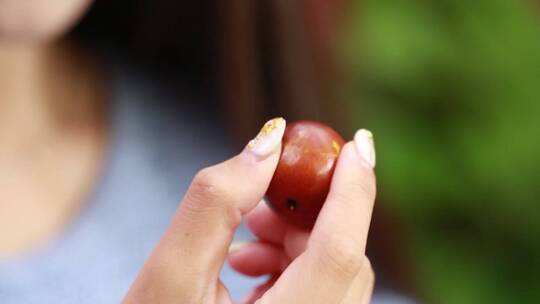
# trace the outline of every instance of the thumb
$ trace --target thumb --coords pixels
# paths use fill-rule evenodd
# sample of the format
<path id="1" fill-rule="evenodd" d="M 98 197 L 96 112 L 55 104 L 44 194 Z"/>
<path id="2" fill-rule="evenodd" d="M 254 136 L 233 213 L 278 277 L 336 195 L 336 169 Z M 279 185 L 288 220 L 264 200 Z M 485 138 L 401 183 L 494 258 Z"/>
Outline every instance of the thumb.
<path id="1" fill-rule="evenodd" d="M 240 154 L 220 164 L 203 169 L 195 176 L 169 227 L 144 267 L 131 290 L 141 288 L 147 291 L 151 289 L 154 294 L 160 294 L 161 299 L 166 293 L 170 299 L 181 299 L 181 295 L 207 289 L 209 285 L 217 281 L 235 230 L 239 225 L 243 215 L 255 207 L 265 194 L 278 163 L 282 139 L 286 124 L 284 118 L 276 118 L 267 122 L 256 137 L 250 142 Z"/>

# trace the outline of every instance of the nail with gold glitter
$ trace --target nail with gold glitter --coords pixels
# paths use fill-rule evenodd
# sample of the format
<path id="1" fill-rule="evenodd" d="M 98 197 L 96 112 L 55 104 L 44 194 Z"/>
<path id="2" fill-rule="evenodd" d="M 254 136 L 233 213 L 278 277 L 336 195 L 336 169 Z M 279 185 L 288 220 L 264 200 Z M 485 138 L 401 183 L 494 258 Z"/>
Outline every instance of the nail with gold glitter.
<path id="1" fill-rule="evenodd" d="M 279 117 L 270 120 L 264 124 L 257 136 L 253 139 L 247 144 L 247 150 L 259 157 L 265 158 L 271 154 L 279 148 L 285 130 L 286 124 L 285 119 Z"/>

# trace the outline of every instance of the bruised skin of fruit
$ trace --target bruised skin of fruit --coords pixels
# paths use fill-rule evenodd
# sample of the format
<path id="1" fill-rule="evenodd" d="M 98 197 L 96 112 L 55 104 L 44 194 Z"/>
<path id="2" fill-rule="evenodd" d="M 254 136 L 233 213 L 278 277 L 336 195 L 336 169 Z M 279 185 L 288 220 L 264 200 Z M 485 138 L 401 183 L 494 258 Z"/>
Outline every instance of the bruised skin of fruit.
<path id="1" fill-rule="evenodd" d="M 288 125 L 285 131 L 282 143 L 282 151 L 278 165 L 266 194 L 267 202 L 272 209 L 289 223 L 302 228 L 308 229 L 312 228 L 327 196 L 336 162 L 344 142 L 343 138 L 330 127 L 318 122 L 310 121 L 299 121 Z"/>

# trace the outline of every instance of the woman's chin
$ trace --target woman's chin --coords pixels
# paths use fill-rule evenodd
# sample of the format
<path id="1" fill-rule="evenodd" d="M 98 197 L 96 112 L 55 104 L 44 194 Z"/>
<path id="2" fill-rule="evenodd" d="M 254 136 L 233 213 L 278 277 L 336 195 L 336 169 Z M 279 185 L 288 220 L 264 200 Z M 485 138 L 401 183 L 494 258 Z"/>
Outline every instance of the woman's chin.
<path id="1" fill-rule="evenodd" d="M 56 40 L 67 32 L 77 23 L 87 10 L 92 2 L 92 0 L 56 1 L 28 1 L 0 0 L 0 44 L 39 44 L 48 43 Z"/>

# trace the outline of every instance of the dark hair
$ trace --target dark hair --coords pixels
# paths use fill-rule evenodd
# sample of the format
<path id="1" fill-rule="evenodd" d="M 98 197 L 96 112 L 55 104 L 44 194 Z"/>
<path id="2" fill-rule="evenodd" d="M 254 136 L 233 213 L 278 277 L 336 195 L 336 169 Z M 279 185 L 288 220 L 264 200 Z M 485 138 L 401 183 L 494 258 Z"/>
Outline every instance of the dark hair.
<path id="1" fill-rule="evenodd" d="M 171 77 L 178 77 L 191 88 L 202 94 L 211 91 L 219 91 L 230 119 L 233 131 L 240 142 L 244 142 L 259 125 L 270 116 L 285 115 L 290 119 L 316 119 L 330 122 L 344 133 L 341 116 L 335 110 L 342 108 L 335 105 L 335 99 L 332 95 L 332 76 L 327 60 L 321 58 L 317 52 L 320 48 L 312 38 L 302 6 L 294 1 L 260 1 L 244 0 L 230 1 L 118 0 L 112 1 L 96 0 L 93 6 L 71 34 L 73 38 L 93 47 L 113 49 Z"/>
<path id="2" fill-rule="evenodd" d="M 120 53 L 125 58 L 136 61 L 148 68 L 156 69 L 168 76 L 177 77 L 188 83 L 189 88 L 200 88 L 216 80 L 212 75 L 216 75 L 215 70 L 217 66 L 216 57 L 216 35 L 211 6 L 212 1 L 128 0 L 96 0 L 88 12 L 70 34 L 71 38 L 87 46 L 100 51 L 106 50 Z"/>

